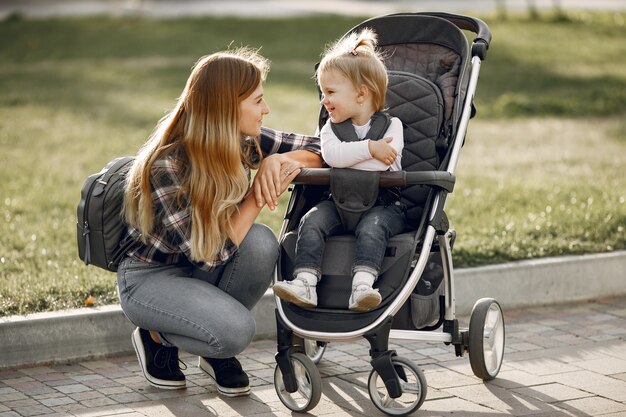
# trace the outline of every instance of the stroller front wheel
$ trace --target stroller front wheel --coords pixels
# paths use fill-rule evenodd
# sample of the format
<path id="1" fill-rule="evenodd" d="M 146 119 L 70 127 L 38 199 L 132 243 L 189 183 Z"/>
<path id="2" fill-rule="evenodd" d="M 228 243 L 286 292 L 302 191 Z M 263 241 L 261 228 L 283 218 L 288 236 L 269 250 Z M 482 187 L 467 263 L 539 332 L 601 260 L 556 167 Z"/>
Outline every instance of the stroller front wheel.
<path id="1" fill-rule="evenodd" d="M 309 357 L 302 353 L 292 353 L 289 358 L 292 364 L 297 385 L 297 390 L 294 392 L 288 392 L 285 386 L 282 373 L 278 365 L 276 366 L 274 374 L 274 384 L 276 392 L 279 398 L 284 405 L 291 410 L 297 412 L 306 412 L 314 408 L 320 401 L 322 390 L 322 383 L 320 374 L 316 366 Z"/>
<path id="2" fill-rule="evenodd" d="M 402 392 L 401 396 L 397 398 L 391 398 L 383 380 L 375 370 L 371 371 L 368 381 L 368 389 L 371 401 L 381 411 L 392 416 L 404 416 L 412 413 L 420 407 L 426 398 L 427 390 L 427 386 L 425 376 L 419 367 L 409 360 L 395 355 L 391 360 L 397 375 Z"/>
<path id="3" fill-rule="evenodd" d="M 468 349 L 470 364 L 474 374 L 485 381 L 494 379 L 498 374 L 503 361 L 505 342 L 505 328 L 502 310 L 498 302 L 491 298 L 482 298 L 476 302 L 470 316 Z"/>

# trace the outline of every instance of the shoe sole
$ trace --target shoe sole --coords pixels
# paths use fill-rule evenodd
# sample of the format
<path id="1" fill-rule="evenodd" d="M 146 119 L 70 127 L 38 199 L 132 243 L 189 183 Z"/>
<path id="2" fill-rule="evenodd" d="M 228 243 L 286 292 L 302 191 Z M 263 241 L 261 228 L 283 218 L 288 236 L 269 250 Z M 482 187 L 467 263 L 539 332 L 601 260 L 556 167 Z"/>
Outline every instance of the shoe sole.
<path id="1" fill-rule="evenodd" d="M 220 385 L 217 382 L 214 371 L 211 365 L 203 358 L 199 356 L 198 367 L 212 378 L 215 382 L 219 393 L 227 397 L 233 397 L 246 396 L 250 394 L 251 390 L 249 385 L 245 387 L 235 388 L 224 387 Z"/>
<path id="2" fill-rule="evenodd" d="M 272 286 L 274 294 L 282 300 L 296 305 L 303 308 L 315 308 L 317 304 L 313 304 L 309 299 L 300 297 L 299 296 L 280 287 Z"/>
<path id="3" fill-rule="evenodd" d="M 363 312 L 369 311 L 372 309 L 380 305 L 382 299 L 380 295 L 376 294 L 369 294 L 360 299 L 359 301 L 349 307 L 350 311 Z"/>
<path id="4" fill-rule="evenodd" d="M 147 369 L 145 357 L 146 357 L 138 327 L 132 334 L 131 340 L 138 359 L 141 370 L 144 377 L 149 384 L 157 388 L 174 390 L 186 388 L 186 380 L 178 381 L 164 380 L 153 377 L 147 371 Z"/>

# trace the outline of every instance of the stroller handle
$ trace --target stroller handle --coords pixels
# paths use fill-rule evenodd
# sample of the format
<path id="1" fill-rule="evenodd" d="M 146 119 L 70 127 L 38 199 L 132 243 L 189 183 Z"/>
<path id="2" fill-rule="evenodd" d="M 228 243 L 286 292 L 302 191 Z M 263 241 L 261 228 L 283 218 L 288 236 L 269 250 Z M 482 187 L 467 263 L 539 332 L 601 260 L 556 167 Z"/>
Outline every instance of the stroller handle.
<path id="1" fill-rule="evenodd" d="M 488 26 L 485 22 L 480 19 L 472 17 L 441 12 L 418 12 L 417 15 L 422 15 L 438 17 L 449 21 L 454 24 L 459 28 L 463 30 L 467 30 L 477 34 L 472 43 L 472 56 L 476 56 L 482 60 L 486 60 L 487 51 L 492 38 L 492 35 Z"/>
<path id="2" fill-rule="evenodd" d="M 391 172 L 386 171 L 380 173 L 380 187 L 392 187 L 396 186 L 403 187 L 413 185 L 419 185 L 435 187 L 442 189 L 448 192 L 453 192 L 455 181 L 455 175 L 446 171 L 418 171 L 414 172 L 400 171 Z M 328 185 L 330 182 L 330 175 L 332 168 L 303 168 L 291 183 L 297 184 L 320 185 Z"/>

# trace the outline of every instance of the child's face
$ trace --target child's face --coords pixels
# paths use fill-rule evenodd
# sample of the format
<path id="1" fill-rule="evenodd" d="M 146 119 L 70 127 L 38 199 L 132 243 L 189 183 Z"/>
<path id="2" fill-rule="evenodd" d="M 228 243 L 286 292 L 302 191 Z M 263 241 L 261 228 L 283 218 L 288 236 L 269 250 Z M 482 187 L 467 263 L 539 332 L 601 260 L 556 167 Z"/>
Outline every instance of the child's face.
<path id="1" fill-rule="evenodd" d="M 327 70 L 320 74 L 319 82 L 323 97 L 321 102 L 329 113 L 330 118 L 333 123 L 340 123 L 348 119 L 352 119 L 359 115 L 362 109 L 362 98 L 350 80 L 338 71 L 332 70 Z"/>

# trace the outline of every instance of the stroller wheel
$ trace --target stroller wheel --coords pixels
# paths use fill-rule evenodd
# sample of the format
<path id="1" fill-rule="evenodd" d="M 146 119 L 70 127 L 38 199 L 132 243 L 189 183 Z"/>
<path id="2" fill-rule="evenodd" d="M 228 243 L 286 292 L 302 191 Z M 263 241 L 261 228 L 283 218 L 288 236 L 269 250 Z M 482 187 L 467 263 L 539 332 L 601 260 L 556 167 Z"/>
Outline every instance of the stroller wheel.
<path id="1" fill-rule="evenodd" d="M 286 390 L 281 370 L 277 365 L 274 374 L 274 384 L 277 395 L 283 404 L 292 411 L 301 412 L 305 412 L 314 408 L 320 400 L 322 391 L 321 382 L 321 377 L 317 368 L 310 358 L 302 353 L 293 353 L 290 356 L 297 384 L 297 390 L 291 393 Z"/>
<path id="2" fill-rule="evenodd" d="M 306 355 L 316 364 L 320 362 L 325 352 L 327 344 L 326 342 L 319 342 L 314 340 L 306 339 L 304 341 L 304 347 Z"/>
<path id="3" fill-rule="evenodd" d="M 468 349 L 470 363 L 474 374 L 478 377 L 484 380 L 491 380 L 495 378 L 499 372 L 503 360 L 505 343 L 505 325 L 502 310 L 498 302 L 491 298 L 482 298 L 476 302 L 470 316 Z"/>
<path id="4" fill-rule="evenodd" d="M 395 398 L 391 398 L 382 379 L 375 370 L 371 371 L 368 381 L 368 389 L 371 401 L 381 411 L 392 416 L 402 416 L 410 414 L 417 410 L 425 400 L 427 392 L 427 386 L 425 377 L 420 368 L 409 360 L 398 356 L 392 357 L 392 362 L 397 373 L 402 391 L 401 397 Z"/>

